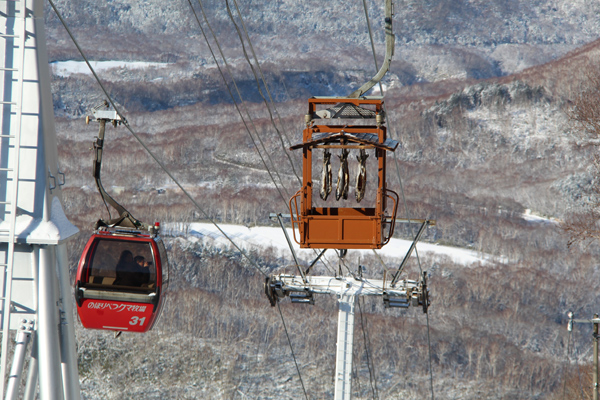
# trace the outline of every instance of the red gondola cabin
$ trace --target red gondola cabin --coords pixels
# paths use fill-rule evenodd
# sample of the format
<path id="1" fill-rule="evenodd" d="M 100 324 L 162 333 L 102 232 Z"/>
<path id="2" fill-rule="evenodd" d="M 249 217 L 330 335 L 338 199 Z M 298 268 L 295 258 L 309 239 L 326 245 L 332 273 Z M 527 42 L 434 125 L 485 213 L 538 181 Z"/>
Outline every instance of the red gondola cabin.
<path id="1" fill-rule="evenodd" d="M 124 228 L 103 228 L 98 229 L 90 238 L 79 261 L 76 281 L 75 294 L 79 319 L 85 328 L 121 331 L 145 332 L 151 329 L 158 318 L 168 282 L 168 264 L 164 245 L 157 233 Z"/>

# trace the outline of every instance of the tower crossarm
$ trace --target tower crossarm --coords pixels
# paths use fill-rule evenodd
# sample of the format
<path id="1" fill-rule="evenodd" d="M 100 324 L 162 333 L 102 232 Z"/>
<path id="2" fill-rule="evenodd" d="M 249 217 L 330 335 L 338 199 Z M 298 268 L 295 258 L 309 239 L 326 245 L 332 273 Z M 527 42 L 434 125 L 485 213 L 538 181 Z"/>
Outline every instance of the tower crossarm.
<path id="1" fill-rule="evenodd" d="M 348 295 L 355 296 L 382 296 L 386 307 L 399 307 L 406 308 L 410 306 L 424 306 L 425 311 L 429 304 L 427 287 L 424 279 L 420 281 L 406 279 L 398 281 L 395 286 L 391 288 L 391 281 L 379 279 L 373 279 L 349 277 L 306 276 L 306 281 L 300 276 L 281 274 L 268 277 L 265 284 L 265 293 L 274 306 L 278 300 L 287 296 L 291 297 L 293 302 L 312 302 L 313 294 L 334 294 L 338 296 Z M 300 298 L 311 299 L 311 300 L 299 301 Z"/>
<path id="2" fill-rule="evenodd" d="M 382 296 L 386 308 L 393 307 L 407 308 L 411 305 L 416 306 L 422 306 L 426 313 L 429 303 L 426 276 L 425 272 L 420 281 L 410 280 L 398 280 L 393 288 L 390 281 L 378 279 L 367 279 L 362 277 L 350 276 L 343 277 L 315 276 L 274 275 L 267 278 L 265 284 L 265 292 L 273 307 L 280 299 L 289 296 L 293 303 L 314 303 L 313 294 L 336 294 L 338 301 L 338 326 L 336 350 L 335 390 L 334 400 L 350 400 L 352 396 L 352 374 L 354 331 L 354 320 L 356 300 L 359 296 Z"/>

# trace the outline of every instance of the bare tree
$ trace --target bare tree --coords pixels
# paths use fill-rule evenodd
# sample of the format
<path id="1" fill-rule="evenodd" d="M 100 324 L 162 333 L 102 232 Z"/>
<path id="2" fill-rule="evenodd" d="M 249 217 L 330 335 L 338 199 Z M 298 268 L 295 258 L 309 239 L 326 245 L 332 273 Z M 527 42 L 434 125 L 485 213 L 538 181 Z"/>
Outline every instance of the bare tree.
<path id="1" fill-rule="evenodd" d="M 573 124 L 580 139 L 577 143 L 583 148 L 594 146 L 600 146 L 600 101 L 600 69 L 594 69 L 587 72 L 584 87 L 572 103 L 572 107 L 567 111 L 567 115 Z M 595 176 L 592 183 L 589 199 L 584 206 L 584 211 L 572 216 L 571 220 L 563 223 L 563 227 L 570 235 L 569 246 L 577 242 L 583 242 L 595 239 L 600 239 L 600 186 L 597 178 L 600 177 L 600 154 L 593 154 L 591 164 L 595 170 Z"/>

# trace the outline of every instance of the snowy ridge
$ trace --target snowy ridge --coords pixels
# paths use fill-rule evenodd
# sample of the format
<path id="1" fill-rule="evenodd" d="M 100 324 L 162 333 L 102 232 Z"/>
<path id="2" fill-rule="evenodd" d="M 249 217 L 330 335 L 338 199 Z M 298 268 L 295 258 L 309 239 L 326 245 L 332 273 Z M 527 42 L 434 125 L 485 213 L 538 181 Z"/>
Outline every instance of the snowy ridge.
<path id="1" fill-rule="evenodd" d="M 522 215 L 523 219 L 529 222 L 537 223 L 558 224 L 560 224 L 558 220 L 554 218 L 547 218 L 534 214 L 530 209 L 526 209 L 524 214 Z"/>
<path id="2" fill-rule="evenodd" d="M 169 67 L 170 63 L 146 62 L 111 61 L 89 61 L 92 68 L 97 72 L 113 69 L 136 69 L 159 68 Z M 51 62 L 50 66 L 53 74 L 62 77 L 67 77 L 73 74 L 82 74 L 91 75 L 91 71 L 85 62 L 70 60 L 68 61 L 61 61 Z"/>

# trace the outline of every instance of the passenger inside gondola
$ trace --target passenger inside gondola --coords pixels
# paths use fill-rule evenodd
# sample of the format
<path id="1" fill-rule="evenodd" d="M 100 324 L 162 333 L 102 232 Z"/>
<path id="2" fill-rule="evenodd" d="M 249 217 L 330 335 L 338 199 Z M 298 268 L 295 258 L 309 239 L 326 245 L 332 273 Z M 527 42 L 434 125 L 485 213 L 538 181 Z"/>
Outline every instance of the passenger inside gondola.
<path id="1" fill-rule="evenodd" d="M 114 283 L 114 285 L 129 286 L 137 286 L 134 278 L 136 266 L 132 252 L 128 250 L 124 250 L 121 254 L 118 262 L 115 268 L 116 276 Z"/>
<path id="2" fill-rule="evenodd" d="M 149 283 L 150 279 L 150 267 L 152 264 L 152 262 L 146 261 L 144 257 L 139 255 L 134 258 L 134 262 L 137 264 L 137 268 L 139 277 L 138 281 L 142 287 L 152 287 L 152 284 Z"/>
<path id="3" fill-rule="evenodd" d="M 100 240 L 90 261 L 90 272 L 87 282 L 91 284 L 100 284 L 104 286 L 124 286 L 151 289 L 155 287 L 156 281 L 156 271 L 154 265 L 151 247 L 146 243 L 135 243 L 120 241 Z"/>
<path id="4" fill-rule="evenodd" d="M 116 278 L 113 285 L 144 287 L 148 287 L 148 283 L 150 279 L 150 273 L 149 269 L 150 263 L 146 262 L 144 256 L 136 256 L 134 259 L 132 252 L 128 250 L 124 250 L 121 255 L 115 269 L 116 273 Z"/>

